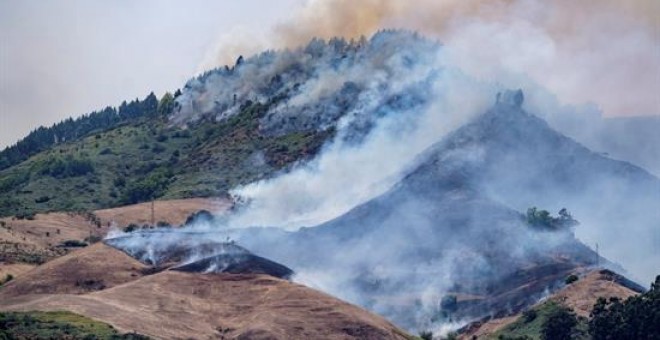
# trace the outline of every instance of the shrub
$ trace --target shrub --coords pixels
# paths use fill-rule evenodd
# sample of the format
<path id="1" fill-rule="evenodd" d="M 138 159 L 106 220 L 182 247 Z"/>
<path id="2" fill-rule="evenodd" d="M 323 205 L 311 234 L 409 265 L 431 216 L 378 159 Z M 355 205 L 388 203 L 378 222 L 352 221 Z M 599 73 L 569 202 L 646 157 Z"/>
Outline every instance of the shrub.
<path id="1" fill-rule="evenodd" d="M 173 174 L 170 169 L 160 169 L 152 172 L 152 174 L 145 178 L 134 182 L 128 185 L 122 196 L 121 201 L 126 204 L 133 204 L 152 200 L 162 195 L 169 185 Z"/>
<path id="2" fill-rule="evenodd" d="M 642 294 L 631 297 L 624 301 L 617 298 L 611 298 L 607 300 L 604 298 L 599 298 L 592 310 L 589 325 L 589 332 L 593 340 L 618 339 L 658 339 L 660 332 L 660 275 L 658 275 L 650 290 Z"/>
<path id="3" fill-rule="evenodd" d="M 93 244 L 101 241 L 102 239 L 102 237 L 95 235 L 93 235 L 88 237 L 83 240 L 89 244 Z"/>
<path id="4" fill-rule="evenodd" d="M 200 210 L 188 216 L 188 217 L 185 222 L 185 225 L 188 225 L 200 222 L 209 222 L 213 221 L 214 217 L 209 211 L 205 210 Z"/>
<path id="5" fill-rule="evenodd" d="M 537 318 L 538 314 L 536 310 L 532 309 L 527 309 L 529 310 L 524 311 L 522 315 L 523 319 L 523 320 L 525 323 L 529 323 L 533 321 Z"/>
<path id="6" fill-rule="evenodd" d="M 419 337 L 423 340 L 433 340 L 433 332 L 431 331 L 420 331 L 419 333 Z"/>
<path id="7" fill-rule="evenodd" d="M 76 240 L 65 240 L 59 245 L 60 247 L 75 248 L 80 247 L 84 247 L 88 246 L 88 244 L 82 241 Z"/>
<path id="8" fill-rule="evenodd" d="M 569 212 L 564 208 L 559 211 L 559 217 L 554 217 L 546 210 L 542 210 L 532 207 L 527 210 L 526 216 L 526 223 L 530 226 L 538 229 L 547 230 L 559 230 L 571 228 L 579 224 L 579 222 L 573 218 Z"/>
<path id="9" fill-rule="evenodd" d="M 46 196 L 42 196 L 40 197 L 39 197 L 35 199 L 35 203 L 44 203 L 49 201 L 50 199 L 50 197 Z"/>
<path id="10" fill-rule="evenodd" d="M 33 220 L 35 219 L 35 215 L 34 212 L 29 212 L 29 211 L 27 212 L 20 212 L 15 215 L 16 219 L 21 220 L 25 220 L 23 219 L 29 220 Z"/>
<path id="11" fill-rule="evenodd" d="M 571 339 L 578 322 L 576 316 L 572 310 L 562 306 L 560 306 L 550 312 L 541 327 L 541 339 L 546 340 Z"/>
<path id="12" fill-rule="evenodd" d="M 565 278 L 565 284 L 567 285 L 571 284 L 575 282 L 579 279 L 577 275 L 573 274 L 572 274 Z"/>
<path id="13" fill-rule="evenodd" d="M 113 185 L 116 187 L 120 188 L 125 186 L 126 185 L 126 181 L 124 177 L 118 177 L 113 180 Z"/>
<path id="14" fill-rule="evenodd" d="M 131 223 L 123 229 L 124 232 L 129 233 L 134 231 L 140 228 L 139 227 L 137 224 L 135 224 Z"/>
<path id="15" fill-rule="evenodd" d="M 85 158 L 75 158 L 69 155 L 63 158 L 61 157 L 52 157 L 35 165 L 34 169 L 37 173 L 57 178 L 61 178 L 76 177 L 95 172 L 93 166 L 90 160 Z"/>
<path id="16" fill-rule="evenodd" d="M 166 150 L 166 148 L 162 145 L 157 143 L 152 146 L 151 151 L 155 153 L 160 153 Z"/>
<path id="17" fill-rule="evenodd" d="M 1 280 L 0 281 L 0 286 L 1 286 L 13 280 L 14 278 L 12 274 L 6 274 L 5 278 Z"/>

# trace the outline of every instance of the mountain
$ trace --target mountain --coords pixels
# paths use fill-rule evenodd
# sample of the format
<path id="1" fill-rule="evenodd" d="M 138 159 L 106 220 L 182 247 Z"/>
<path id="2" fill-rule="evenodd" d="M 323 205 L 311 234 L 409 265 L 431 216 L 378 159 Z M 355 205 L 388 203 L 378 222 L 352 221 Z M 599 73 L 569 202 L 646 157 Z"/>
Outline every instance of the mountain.
<path id="1" fill-rule="evenodd" d="M 592 152 L 576 142 L 551 129 L 544 121 L 524 111 L 522 91 L 510 91 L 499 95 L 496 103 L 490 110 L 446 137 L 421 155 L 406 176 L 389 191 L 326 223 L 294 232 L 286 232 L 265 228 L 234 231 L 232 237 L 256 252 L 291 266 L 303 282 L 308 282 L 388 317 L 404 327 L 420 329 L 424 324 L 438 319 L 469 320 L 519 311 L 536 302 L 546 294 L 562 287 L 567 276 L 593 266 L 609 266 L 621 272 L 621 267 L 605 260 L 575 237 L 574 233 L 595 226 L 613 234 L 634 231 L 639 234 L 627 236 L 627 246 L 653 237 L 654 224 L 640 209 L 659 204 L 660 181 L 639 167 Z M 558 209 L 568 207 L 583 224 L 574 228 L 530 223 L 530 215 L 522 212 L 533 206 Z M 457 307 L 449 313 L 442 305 L 443 296 L 456 298 Z M 640 225 L 623 228 L 615 223 L 623 219 L 640 221 Z M 639 263 L 653 260 L 658 256 L 648 252 L 633 259 Z M 619 196 L 608 196 L 608 190 L 616 190 Z"/>
<path id="2" fill-rule="evenodd" d="M 381 31 L 368 40 L 316 39 L 295 50 L 269 51 L 236 61 L 235 65 L 212 70 L 190 80 L 178 94 L 157 99 L 153 96 L 35 132 L 0 155 L 0 214 L 5 217 L 0 232 L 3 262 L 29 262 L 33 269 L 7 267 L 21 274 L 2 284 L 0 310 L 67 310 L 108 323 L 122 330 L 158 337 L 329 338 L 406 338 L 406 334 L 371 311 L 406 329 L 459 328 L 472 322 L 517 315 L 547 297 L 569 291 L 568 277 L 585 277 L 604 267 L 646 282 L 659 259 L 658 214 L 660 180 L 639 167 L 593 151 L 554 130 L 541 119 L 526 111 L 523 91 L 504 91 L 484 113 L 462 124 L 484 102 L 478 95 L 495 91 L 436 60 L 442 56 L 442 45 L 408 31 Z M 230 190 L 247 185 L 258 189 L 302 170 L 309 176 L 294 177 L 273 194 L 277 210 L 325 209 L 308 192 L 332 195 L 328 211 L 341 211 L 318 225 L 291 230 L 279 225 L 246 228 L 232 223 L 258 206 L 259 198 L 229 196 Z M 336 173 L 345 180 L 330 182 L 330 191 L 315 181 L 327 163 L 344 169 Z M 175 227 L 198 209 L 216 209 L 224 212 L 217 218 L 191 218 L 183 228 Z M 361 196 L 348 209 L 341 210 L 346 195 Z M 375 195 L 362 182 L 388 185 Z M 194 201 L 170 199 L 209 196 L 223 199 Z M 579 296 L 601 283 L 588 279 Z M 325 292 L 366 308 L 369 312 L 334 299 Z M 136 223 L 122 232 L 111 227 L 115 221 L 122 227 Z M 387 140 L 379 149 L 364 147 Z M 303 195 L 288 188 L 304 187 Z M 105 242 L 85 247 L 103 237 Z"/>

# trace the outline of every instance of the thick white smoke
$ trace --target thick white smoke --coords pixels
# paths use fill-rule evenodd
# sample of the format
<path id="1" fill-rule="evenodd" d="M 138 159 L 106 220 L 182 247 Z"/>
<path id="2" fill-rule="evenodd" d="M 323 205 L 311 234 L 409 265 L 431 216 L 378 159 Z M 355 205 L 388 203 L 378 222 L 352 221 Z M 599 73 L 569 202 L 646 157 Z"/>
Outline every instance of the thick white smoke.
<path id="1" fill-rule="evenodd" d="M 607 116 L 622 115 L 660 114 L 660 102 L 656 94 L 660 85 L 660 3 L 654 0 L 619 1 L 615 0 L 553 1 L 531 0 L 483 0 L 473 1 L 451 0 L 423 0 L 412 3 L 404 0 L 311 0 L 289 20 L 267 33 L 268 39 L 258 39 L 258 49 L 300 46 L 315 36 L 328 39 L 335 36 L 356 38 L 362 35 L 369 36 L 382 28 L 402 28 L 414 30 L 435 37 L 448 46 L 455 63 L 465 71 L 477 77 L 500 81 L 503 73 L 523 74 L 557 95 L 560 101 L 567 104 L 596 103 Z M 225 39 L 203 63 L 206 68 L 233 61 L 236 57 L 235 53 L 243 48 L 247 53 L 256 50 L 242 39 Z"/>
<path id="2" fill-rule="evenodd" d="M 273 179 L 261 181 L 237 188 L 232 193 L 251 202 L 246 211 L 233 218 L 231 222 L 232 226 L 275 226 L 293 228 L 316 225 L 338 216 L 361 203 L 381 194 L 397 182 L 410 166 L 417 155 L 444 136 L 486 109 L 492 102 L 497 89 L 494 84 L 481 83 L 464 75 L 455 69 L 443 66 L 439 59 L 421 62 L 418 70 L 395 78 L 397 83 L 391 84 L 394 89 L 410 82 L 422 81 L 432 70 L 442 70 L 432 86 L 432 103 L 421 109 L 415 107 L 414 112 L 403 112 L 388 115 L 377 121 L 376 126 L 359 145 L 341 138 L 350 132 L 352 122 L 360 113 L 348 114 L 339 123 L 337 138 L 313 161 L 286 174 Z M 374 87 L 360 95 L 359 110 L 373 110 L 375 106 L 380 105 L 384 95 L 379 88 L 379 84 L 375 82 Z M 333 81 L 333 74 L 323 72 L 315 82 Z"/>

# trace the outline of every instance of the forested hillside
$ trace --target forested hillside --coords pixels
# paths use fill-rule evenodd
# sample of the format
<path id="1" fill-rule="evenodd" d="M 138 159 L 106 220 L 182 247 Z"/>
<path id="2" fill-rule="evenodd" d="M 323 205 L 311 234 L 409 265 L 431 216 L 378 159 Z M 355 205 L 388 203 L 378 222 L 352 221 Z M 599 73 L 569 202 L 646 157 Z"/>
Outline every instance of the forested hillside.
<path id="1" fill-rule="evenodd" d="M 341 38 L 326 40 L 314 39 L 307 45 L 293 50 L 269 51 L 247 58 L 239 57 L 234 65 L 211 70 L 192 79 L 175 95 L 165 94 L 160 100 L 152 93 L 143 100 L 136 100 L 56 124 L 49 128 L 38 128 L 16 144 L 0 152 L 0 216 L 16 215 L 29 218 L 34 212 L 91 210 L 147 201 L 152 199 L 221 196 L 233 187 L 267 177 L 297 162 L 313 156 L 328 139 L 336 134 L 338 124 L 343 117 L 350 117 L 340 139 L 358 144 L 384 115 L 415 114 L 429 101 L 429 86 L 438 73 L 425 66 L 424 60 L 432 58 L 441 46 L 412 32 L 387 30 L 375 34 L 372 38 L 347 41 Z M 308 96 L 310 89 L 316 89 L 313 96 Z"/>
<path id="2" fill-rule="evenodd" d="M 76 119 L 69 118 L 50 127 L 39 127 L 15 144 L 0 151 L 0 170 L 13 166 L 44 150 L 61 143 L 76 141 L 95 132 L 101 132 L 143 117 L 154 117 L 170 113 L 174 107 L 174 97 L 168 93 L 164 95 L 160 102 L 152 91 L 144 100 L 135 99 L 128 104 L 125 100 L 118 108 L 110 107 L 84 115 Z"/>
<path id="3" fill-rule="evenodd" d="M 48 211 L 76 211 L 97 209 L 141 202 L 159 198 L 174 198 L 216 196 L 226 194 L 227 190 L 239 184 L 247 183 L 266 176 L 285 167 L 295 161 L 313 154 L 331 134 L 332 130 L 321 133 L 296 132 L 276 137 L 264 138 L 258 131 L 257 121 L 271 104 L 247 103 L 243 105 L 239 114 L 225 121 L 201 120 L 184 127 L 171 125 L 164 114 L 142 111 L 129 118 L 119 118 L 107 128 L 72 141 L 60 142 L 45 150 L 16 165 L 0 171 L 0 216 L 14 215 L 30 218 L 33 213 Z M 74 121 L 71 126 L 83 126 L 90 118 Z M 54 133 L 54 129 L 40 129 L 45 134 Z M 168 102 L 172 97 L 165 97 L 160 103 Z"/>

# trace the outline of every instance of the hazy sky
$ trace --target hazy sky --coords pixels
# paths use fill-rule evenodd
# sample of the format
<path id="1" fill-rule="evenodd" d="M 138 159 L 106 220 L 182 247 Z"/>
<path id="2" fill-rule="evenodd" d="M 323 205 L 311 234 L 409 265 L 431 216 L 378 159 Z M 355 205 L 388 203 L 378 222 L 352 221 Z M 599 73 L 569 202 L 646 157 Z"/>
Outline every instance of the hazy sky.
<path id="1" fill-rule="evenodd" d="M 660 1 L 656 0 L 505 0 L 416 0 L 413 6 L 409 0 L 185 0 L 119 0 L 107 1 L 77 0 L 45 1 L 0 0 L 0 148 L 13 143 L 40 125 L 50 125 L 67 117 L 80 115 L 109 105 L 116 106 L 123 100 L 145 97 L 151 90 L 159 94 L 181 87 L 185 81 L 204 69 L 234 61 L 238 54 L 248 55 L 262 50 L 300 44 L 315 36 L 321 37 L 370 35 L 380 28 L 405 28 L 420 31 L 444 42 L 457 65 L 464 71 L 479 77 L 501 79 L 500 74 L 523 74 L 555 94 L 565 104 L 597 103 L 605 116 L 659 114 L 660 106 Z"/>
<path id="2" fill-rule="evenodd" d="M 261 1 L 257 0 L 207 1 L 200 0 L 172 1 L 151 0 L 145 1 L 120 0 L 116 1 L 42 1 L 0 0 L 0 148 L 12 144 L 40 125 L 49 125 L 70 116 L 77 116 L 109 105 L 116 106 L 123 100 L 146 96 L 152 90 L 160 94 L 180 87 L 204 65 L 208 64 L 208 56 L 227 35 L 266 29 L 286 19 L 301 0 Z"/>

